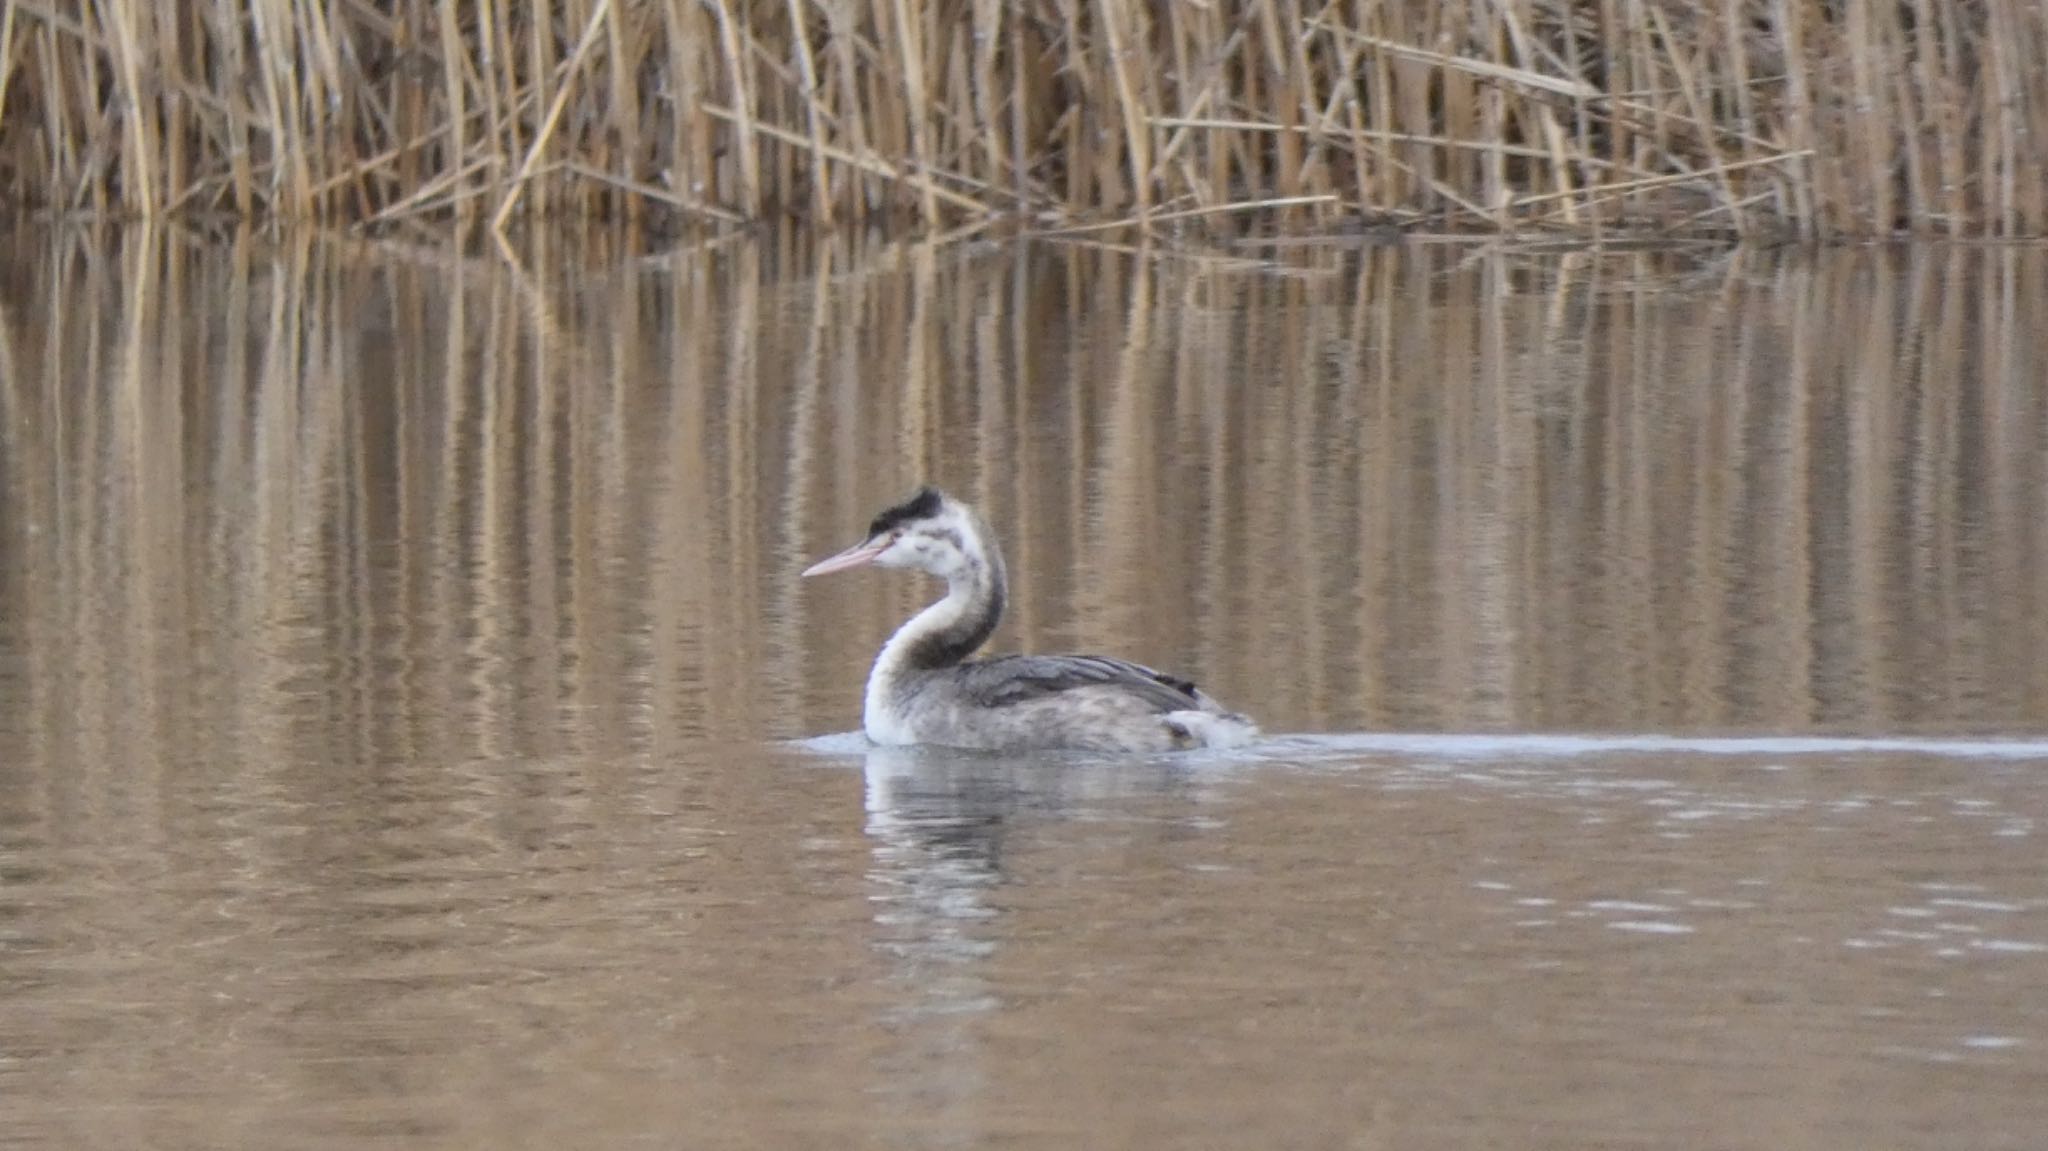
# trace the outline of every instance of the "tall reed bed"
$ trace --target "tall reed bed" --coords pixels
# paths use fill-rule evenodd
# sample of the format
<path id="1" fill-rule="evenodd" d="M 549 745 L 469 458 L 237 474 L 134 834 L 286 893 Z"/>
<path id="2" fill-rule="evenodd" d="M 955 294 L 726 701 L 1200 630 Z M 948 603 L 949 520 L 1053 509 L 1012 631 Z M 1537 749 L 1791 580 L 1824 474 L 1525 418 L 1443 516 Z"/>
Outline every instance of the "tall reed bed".
<path id="1" fill-rule="evenodd" d="M 2035 0 L 763 0 L 396 0 L 12 0 L 0 16 L 0 188 L 17 201 L 63 210 L 158 216 L 190 212 L 347 223 L 434 217 L 473 227 L 557 214 L 737 224 L 785 213 L 825 223 L 906 217 L 939 229 L 1021 219 L 1032 227 L 1173 222 L 1260 207 L 1286 209 L 1300 228 L 1363 222 L 1439 230 L 1723 233 L 1813 238 L 1917 232 L 2001 236 L 2048 233 L 2048 9 Z"/>

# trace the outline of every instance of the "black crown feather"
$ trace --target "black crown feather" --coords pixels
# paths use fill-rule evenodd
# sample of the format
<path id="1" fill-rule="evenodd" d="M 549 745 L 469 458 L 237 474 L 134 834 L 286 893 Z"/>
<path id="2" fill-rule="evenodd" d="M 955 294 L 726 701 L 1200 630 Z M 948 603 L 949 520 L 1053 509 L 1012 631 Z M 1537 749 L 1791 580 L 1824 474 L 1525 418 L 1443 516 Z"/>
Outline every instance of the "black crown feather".
<path id="1" fill-rule="evenodd" d="M 943 497 L 937 489 L 929 485 L 923 485 L 906 501 L 882 511 L 870 524 L 869 538 L 884 534 L 908 522 L 932 517 L 938 514 Z"/>

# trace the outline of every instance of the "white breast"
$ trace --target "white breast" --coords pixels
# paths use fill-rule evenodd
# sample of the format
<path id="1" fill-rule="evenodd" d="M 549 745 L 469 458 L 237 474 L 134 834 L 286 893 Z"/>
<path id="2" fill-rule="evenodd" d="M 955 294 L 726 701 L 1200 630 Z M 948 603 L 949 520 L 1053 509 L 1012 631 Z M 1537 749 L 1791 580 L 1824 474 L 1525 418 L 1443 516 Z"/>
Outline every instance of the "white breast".
<path id="1" fill-rule="evenodd" d="M 893 746 L 905 746 L 920 742 L 904 717 L 882 706 L 881 694 L 871 688 L 867 694 L 864 709 L 864 730 L 869 739 L 877 744 Z"/>
<path id="2" fill-rule="evenodd" d="M 896 693 L 892 690 L 894 677 L 898 674 L 891 656 L 897 641 L 893 640 L 884 649 L 870 673 L 864 695 L 863 726 L 868 738 L 876 744 L 895 746 L 911 745 L 920 742 L 908 721 L 908 716 L 890 706 Z"/>

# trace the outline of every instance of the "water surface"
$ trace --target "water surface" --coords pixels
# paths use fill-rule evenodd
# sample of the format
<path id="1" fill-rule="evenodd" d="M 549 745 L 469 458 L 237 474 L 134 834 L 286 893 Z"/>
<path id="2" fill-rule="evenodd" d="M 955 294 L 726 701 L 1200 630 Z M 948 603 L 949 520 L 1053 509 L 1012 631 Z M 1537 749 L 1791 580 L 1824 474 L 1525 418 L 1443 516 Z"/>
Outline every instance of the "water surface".
<path id="1" fill-rule="evenodd" d="M 219 246 L 175 236 L 57 234 L 0 244 L 0 1141 L 19 1146 L 533 1146 L 2034 1147 L 2048 1110 L 2048 450 L 2048 263 L 2038 253 L 1937 249 L 1827 255 L 1538 255 L 1454 248 L 1340 253 L 758 244 L 646 257 L 566 239 L 520 268 L 388 245 Z M 873 751 L 850 735 L 873 649 L 932 590 L 906 574 L 794 579 L 924 478 L 985 505 L 1018 583 L 1004 649 L 1101 648 L 1187 672 L 1277 734 L 1247 753 L 1126 760 Z"/>

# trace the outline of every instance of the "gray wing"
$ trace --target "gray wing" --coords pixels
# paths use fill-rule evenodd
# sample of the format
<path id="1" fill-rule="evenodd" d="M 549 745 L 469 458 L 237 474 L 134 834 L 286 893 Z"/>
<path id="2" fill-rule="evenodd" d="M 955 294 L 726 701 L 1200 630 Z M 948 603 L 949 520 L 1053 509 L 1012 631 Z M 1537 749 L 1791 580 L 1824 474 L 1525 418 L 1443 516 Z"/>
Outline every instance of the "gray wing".
<path id="1" fill-rule="evenodd" d="M 1028 702 L 1075 689 L 1106 686 L 1122 690 L 1162 712 L 1203 707 L 1194 683 L 1138 664 L 1109 657 L 1082 655 L 1009 655 L 962 665 L 959 683 L 964 694 L 979 705 L 994 708 Z"/>

